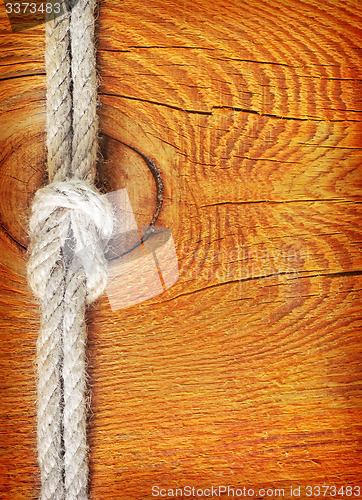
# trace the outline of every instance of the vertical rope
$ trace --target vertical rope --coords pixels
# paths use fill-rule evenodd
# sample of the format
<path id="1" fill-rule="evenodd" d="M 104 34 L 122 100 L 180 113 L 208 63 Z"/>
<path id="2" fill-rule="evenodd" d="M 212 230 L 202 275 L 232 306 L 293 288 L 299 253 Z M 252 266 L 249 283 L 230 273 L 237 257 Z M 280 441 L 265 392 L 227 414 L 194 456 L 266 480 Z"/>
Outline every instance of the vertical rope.
<path id="1" fill-rule="evenodd" d="M 84 319 L 85 307 L 85 282 L 79 261 L 75 258 L 67 271 L 64 316 L 64 360 L 63 369 L 64 391 L 64 461 L 66 498 L 83 500 L 87 498 L 88 464 L 88 452 L 86 434 L 86 375 L 85 354 L 86 328 Z M 94 20 L 95 0 L 77 0 L 71 11 L 70 25 L 71 67 L 73 90 L 73 117 L 72 160 L 71 171 L 72 177 L 94 181 L 98 146 L 97 139 L 98 128 L 97 109 L 97 82 L 94 37 Z"/>
<path id="2" fill-rule="evenodd" d="M 106 264 L 99 238 L 109 238 L 112 232 L 113 218 L 111 209 L 90 184 L 94 181 L 97 152 L 97 85 L 94 40 L 94 18 L 95 0 L 77 0 L 70 12 L 47 22 L 45 59 L 47 76 L 47 138 L 49 186 L 38 191 L 34 199 L 30 224 L 30 256 L 28 264 L 28 278 L 33 291 L 41 301 L 41 326 L 37 343 L 38 387 L 38 453 L 41 476 L 41 500 L 86 500 L 88 484 L 88 452 L 86 434 L 86 358 L 85 353 L 86 335 L 85 314 L 86 304 L 92 302 L 103 292 L 106 282 Z M 92 269 L 84 269 L 84 262 L 74 253 L 83 246 Z"/>
<path id="3" fill-rule="evenodd" d="M 94 20 L 95 0 L 78 0 L 73 7 L 70 21 L 72 65 L 73 95 L 73 134 L 72 153 L 73 157 L 72 170 L 73 177 L 93 181 L 95 174 L 95 164 L 97 153 L 97 134 L 98 130 L 97 107 L 97 84 L 94 33 Z"/>
<path id="4" fill-rule="evenodd" d="M 63 369 L 64 391 L 64 451 L 65 493 L 67 499 L 85 500 L 87 496 L 88 470 L 88 451 L 86 433 L 86 362 L 85 355 L 86 333 L 85 316 L 86 294 L 86 284 L 81 263 L 74 257 L 66 275 L 66 281 L 64 301 L 64 360 Z"/>
<path id="5" fill-rule="evenodd" d="M 41 500 L 49 499 L 60 500 L 64 498 L 62 419 L 62 388 L 60 383 L 63 357 L 62 335 L 64 311 L 63 297 L 65 285 L 65 268 L 60 244 L 66 238 L 65 229 L 60 223 L 55 226 L 49 219 L 48 239 L 43 239 L 43 250 L 42 263 L 37 259 L 31 259 L 28 265 L 28 274 L 38 278 L 38 288 L 43 284 L 47 290 L 47 300 L 41 303 L 41 324 L 37 342 L 37 371 L 38 375 L 37 394 L 37 437 L 38 457 L 41 476 Z M 50 182 L 64 180 L 71 169 L 72 115 L 71 79 L 69 47 L 70 43 L 70 17 L 67 11 L 64 16 L 46 22 L 46 36 L 45 59 L 47 78 L 47 105 L 46 122 L 47 128 L 48 174 Z M 35 257 L 36 242 L 31 239 L 30 254 Z M 43 273 L 35 272 L 41 265 Z"/>
<path id="6" fill-rule="evenodd" d="M 113 224 L 112 209 L 106 200 L 87 182 L 74 179 L 50 184 L 36 192 L 32 206 L 32 215 L 30 221 L 30 257 L 28 263 L 28 279 L 34 293 L 41 301 L 41 327 L 38 339 L 38 371 L 39 375 L 38 390 L 38 450 L 42 481 L 41 500 L 50 499 L 82 500 L 87 498 L 88 473 L 86 431 L 86 388 L 85 353 L 86 329 L 84 316 L 86 305 L 94 301 L 102 294 L 106 284 L 107 263 L 103 251 L 104 243 L 112 236 Z"/>
<path id="7" fill-rule="evenodd" d="M 71 170 L 72 132 L 72 105 L 73 107 L 71 88 L 71 64 L 69 48 L 70 44 L 70 15 L 64 2 L 63 4 L 65 14 L 54 19 L 47 19 L 46 26 L 45 62 L 47 77 L 47 90 L 46 94 L 47 110 L 46 117 L 47 133 L 48 169 L 49 181 L 62 181 L 66 179 Z"/>
<path id="8" fill-rule="evenodd" d="M 61 387 L 59 382 L 61 373 L 62 342 L 61 342 L 63 315 L 62 292 L 64 288 L 64 268 L 59 250 L 61 245 L 54 238 L 52 244 L 47 245 L 49 252 L 49 256 L 44 267 L 44 276 L 38 275 L 47 288 L 47 300 L 42 302 L 41 319 L 41 324 L 37 342 L 38 394 L 37 411 L 38 415 L 37 430 L 37 436 L 38 458 L 40 467 L 42 488 L 41 498 L 59 500 L 64 498 L 62 453 L 61 404 Z M 39 267 L 36 261 L 33 268 Z M 49 270 L 48 279 L 45 278 Z M 34 249 L 30 247 L 30 253 Z M 31 273 L 31 268 L 27 271 Z"/>

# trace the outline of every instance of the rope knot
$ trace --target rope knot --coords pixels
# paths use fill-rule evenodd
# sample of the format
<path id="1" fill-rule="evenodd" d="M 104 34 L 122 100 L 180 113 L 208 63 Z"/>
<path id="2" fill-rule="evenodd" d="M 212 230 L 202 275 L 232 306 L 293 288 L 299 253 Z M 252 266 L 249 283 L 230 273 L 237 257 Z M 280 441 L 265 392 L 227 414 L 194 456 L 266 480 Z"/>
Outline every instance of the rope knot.
<path id="1" fill-rule="evenodd" d="M 104 254 L 104 249 L 113 232 L 113 211 L 109 202 L 87 182 L 77 179 L 61 182 L 56 182 L 38 190 L 35 195 L 32 206 L 32 213 L 30 221 L 30 258 L 28 262 L 28 270 L 29 282 L 35 294 L 42 300 L 46 300 L 49 290 L 49 278 L 57 267 L 61 266 L 62 270 L 71 266 L 80 268 L 82 275 L 86 277 L 87 302 L 91 303 L 102 294 L 105 288 L 107 279 L 107 264 Z"/>

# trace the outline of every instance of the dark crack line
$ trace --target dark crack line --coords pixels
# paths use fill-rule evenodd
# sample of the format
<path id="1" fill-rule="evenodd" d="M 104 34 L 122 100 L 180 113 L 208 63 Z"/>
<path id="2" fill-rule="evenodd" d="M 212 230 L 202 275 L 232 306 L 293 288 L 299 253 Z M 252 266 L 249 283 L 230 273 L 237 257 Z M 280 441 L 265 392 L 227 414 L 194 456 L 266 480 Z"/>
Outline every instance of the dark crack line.
<path id="1" fill-rule="evenodd" d="M 303 118 L 283 116 L 269 113 L 264 113 L 254 110 L 244 108 L 229 106 L 212 106 L 212 111 L 206 111 L 189 109 L 178 106 L 151 100 L 120 94 L 116 94 L 104 92 L 99 92 L 99 95 L 114 97 L 141 102 L 147 103 L 191 114 L 196 114 L 201 115 L 212 116 L 214 110 L 220 110 L 227 109 L 238 112 L 257 115 L 262 117 L 266 117 L 283 120 L 306 122 L 329 122 L 333 123 L 354 122 L 358 122 L 358 120 L 338 119 L 335 120 L 312 117 Z"/>
<path id="2" fill-rule="evenodd" d="M 285 63 L 272 62 L 266 61 L 260 61 L 249 59 L 251 60 L 247 59 L 231 58 L 226 57 L 224 58 L 215 58 L 216 60 L 220 60 L 225 62 L 229 61 L 244 62 L 248 62 L 258 64 L 273 65 L 278 66 L 282 66 L 295 69 L 295 67 Z"/>
<path id="3" fill-rule="evenodd" d="M 238 205 L 259 204 L 263 203 L 270 204 L 276 204 L 299 203 L 303 203 L 326 202 L 333 202 L 354 203 L 358 204 L 362 202 L 353 200 L 348 200 L 341 198 L 332 198 L 328 199 L 313 199 L 291 200 L 280 200 L 276 201 L 272 200 L 260 200 L 238 201 L 234 201 L 236 202 L 230 201 L 220 202 L 202 205 L 199 206 L 199 208 L 227 205 Z"/>
<path id="4" fill-rule="evenodd" d="M 191 291 L 186 293 L 180 294 L 168 300 L 161 302 L 163 303 L 170 302 L 181 297 L 188 296 L 198 293 L 202 292 L 222 286 L 231 284 L 242 283 L 249 281 L 254 281 L 272 277 L 275 276 L 293 276 L 288 279 L 293 280 L 301 279 L 324 276 L 329 277 L 336 277 L 355 276 L 362 275 L 362 271 L 356 270 L 358 271 L 347 271 L 331 273 L 321 273 L 314 275 L 301 276 L 293 277 L 296 272 L 284 272 L 274 273 L 267 275 L 257 276 L 245 278 L 235 279 L 237 280 L 231 280 L 206 287 L 196 290 Z M 245 300 L 245 298 L 241 296 L 240 300 Z M 234 299 L 237 301 L 240 299 Z"/>
<path id="5" fill-rule="evenodd" d="M 18 79 L 23 78 L 27 78 L 37 76 L 44 76 L 47 74 L 43 73 L 36 73 L 32 74 L 29 74 L 12 76 L 8 77 L 0 78 L 0 81 L 5 81 Z"/>
<path id="6" fill-rule="evenodd" d="M 189 113 L 193 114 L 197 114 L 206 115 L 212 116 L 212 112 L 206 111 L 193 110 L 185 109 L 181 107 L 177 106 L 150 100 L 146 99 L 137 98 L 135 97 L 118 94 L 114 94 L 102 92 L 99 92 L 99 95 L 103 95 L 112 97 L 125 98 L 123 99 L 131 100 L 153 104 L 175 110 Z"/>
<path id="7" fill-rule="evenodd" d="M 171 301 L 184 296 L 188 296 L 193 294 L 202 292 L 208 290 L 217 288 L 226 285 L 233 284 L 250 281 L 254 281 L 275 276 L 294 275 L 294 271 L 292 272 L 286 272 L 272 273 L 268 275 L 256 276 L 231 280 L 206 287 L 188 292 L 186 293 L 180 294 L 166 301 L 163 301 L 162 303 Z"/>
<path id="8" fill-rule="evenodd" d="M 6 228 L 3 223 L 0 223 L 0 227 L 3 231 L 4 233 L 14 244 L 25 252 L 27 251 L 27 247 L 22 244 L 12 236 Z"/>
<path id="9" fill-rule="evenodd" d="M 311 275 L 299 276 L 293 278 L 293 277 L 290 279 L 301 279 L 317 277 L 338 277 L 357 276 L 362 275 L 362 271 L 361 270 L 358 270 L 354 271 L 345 271 L 329 273 L 319 273 Z M 315 271 L 311 271 L 309 272 L 313 272 Z"/>

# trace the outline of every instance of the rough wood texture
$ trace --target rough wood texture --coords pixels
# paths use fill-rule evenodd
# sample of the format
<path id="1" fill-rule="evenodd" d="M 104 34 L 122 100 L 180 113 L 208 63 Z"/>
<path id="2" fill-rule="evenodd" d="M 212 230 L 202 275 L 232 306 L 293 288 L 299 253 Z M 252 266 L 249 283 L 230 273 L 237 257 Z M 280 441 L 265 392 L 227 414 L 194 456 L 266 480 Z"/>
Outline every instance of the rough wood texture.
<path id="1" fill-rule="evenodd" d="M 177 249 L 181 275 L 178 283 L 161 296 L 131 308 L 112 312 L 106 297 L 89 311 L 89 369 L 92 398 L 89 437 L 91 448 L 91 490 L 93 499 L 151 499 L 153 485 L 172 488 L 190 485 L 200 488 L 222 485 L 254 488 L 256 499 L 260 487 L 285 488 L 284 498 L 291 498 L 290 487 L 302 486 L 300 498 L 307 498 L 305 485 L 357 485 L 361 475 L 358 446 L 361 435 L 359 345 L 361 270 L 359 213 L 361 142 L 361 3 L 351 0 L 267 0 L 157 1 L 126 0 L 122 2 L 101 1 L 98 27 L 102 146 L 103 159 L 99 171 L 99 183 L 107 190 L 126 186 L 141 225 L 152 215 L 155 199 L 154 182 L 143 161 L 126 145 L 136 147 L 156 161 L 162 170 L 167 194 L 159 222 L 172 230 Z M 12 34 L 3 3 L 0 7 L 1 80 L 0 258 L 1 262 L 0 453 L 0 497 L 8 500 L 37 498 L 39 479 L 36 463 L 34 357 L 38 323 L 37 307 L 24 279 L 28 200 L 45 179 L 45 141 L 44 26 Z"/>

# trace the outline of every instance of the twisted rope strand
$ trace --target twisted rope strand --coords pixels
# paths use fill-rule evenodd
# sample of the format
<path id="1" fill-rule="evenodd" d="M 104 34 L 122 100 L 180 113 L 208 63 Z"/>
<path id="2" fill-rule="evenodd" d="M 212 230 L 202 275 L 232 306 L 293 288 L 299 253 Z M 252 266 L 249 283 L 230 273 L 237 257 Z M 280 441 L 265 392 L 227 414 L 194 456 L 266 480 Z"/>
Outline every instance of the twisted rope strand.
<path id="1" fill-rule="evenodd" d="M 86 298 L 85 281 L 82 277 L 82 266 L 78 259 L 74 259 L 67 273 L 66 282 L 64 325 L 64 362 L 63 369 L 64 391 L 64 437 L 65 453 L 64 458 L 66 498 L 83 500 L 87 498 L 88 465 L 88 452 L 86 436 L 86 371 L 85 354 L 86 328 L 84 319 Z M 71 43 L 71 67 L 73 87 L 73 131 L 71 172 L 73 177 L 94 182 L 98 146 L 97 139 L 98 128 L 96 63 L 94 41 L 94 20 L 95 0 L 79 0 L 73 5 L 70 23 Z M 95 276 L 104 278 L 100 288 L 105 286 L 105 273 L 89 273 L 89 279 Z M 85 238 L 89 237 L 89 227 L 85 227 Z M 88 298 L 89 302 L 95 301 L 95 296 Z M 99 265 L 104 268 L 104 259 Z M 98 257 L 93 255 L 92 263 Z M 80 239 L 81 227 L 77 237 Z"/>
<path id="2" fill-rule="evenodd" d="M 83 500 L 87 499 L 88 474 L 88 453 L 86 437 L 86 374 L 85 345 L 86 341 L 85 308 L 103 292 L 106 282 L 106 263 L 100 238 L 108 239 L 112 233 L 113 221 L 112 210 L 87 181 L 94 181 L 97 152 L 97 85 L 94 42 L 94 18 L 95 0 L 77 0 L 68 13 L 68 0 L 63 0 L 63 15 L 54 19 L 47 19 L 45 59 L 47 78 L 47 142 L 49 186 L 38 191 L 34 197 L 30 227 L 30 256 L 28 264 L 28 280 L 35 294 L 41 301 L 41 325 L 37 343 L 38 387 L 38 452 L 42 486 L 40 500 Z"/>
<path id="3" fill-rule="evenodd" d="M 54 19 L 47 20 L 46 27 L 45 61 L 47 77 L 47 111 L 46 115 L 47 131 L 48 169 L 50 182 L 66 179 L 71 169 L 72 127 L 72 105 L 71 82 L 71 63 L 69 50 L 70 42 L 70 15 L 63 1 L 64 14 Z"/>
<path id="4" fill-rule="evenodd" d="M 72 169 L 72 177 L 94 181 L 98 143 L 97 142 L 98 125 L 97 110 L 97 86 L 96 63 L 94 39 L 94 22 L 95 0 L 79 0 L 73 5 L 70 23 L 72 60 L 71 64 L 73 87 L 73 133 L 72 154 L 73 158 Z"/>
<path id="5" fill-rule="evenodd" d="M 64 439 L 65 453 L 64 457 L 65 475 L 65 493 L 67 499 L 87 500 L 88 470 L 88 451 L 86 435 L 86 363 L 85 357 L 86 327 L 85 323 L 86 285 L 83 267 L 80 261 L 75 257 L 66 275 L 66 283 L 64 301 L 64 360 L 63 369 L 64 391 Z"/>
<path id="6" fill-rule="evenodd" d="M 30 231 L 31 244 L 30 249 L 30 259 L 28 263 L 28 276 L 32 278 L 30 282 L 34 292 L 41 299 L 41 324 L 37 342 L 37 358 L 38 378 L 37 393 L 38 397 L 37 404 L 38 415 L 37 430 L 38 457 L 40 467 L 42 487 L 41 500 L 55 499 L 60 500 L 64 498 L 63 478 L 63 467 L 61 431 L 61 404 L 62 396 L 60 383 L 62 351 L 63 304 L 62 300 L 65 286 L 64 273 L 65 269 L 61 249 L 66 237 L 64 224 L 58 224 L 52 219 L 44 227 L 45 238 L 42 238 L 40 248 L 36 248 L 38 239 L 33 237 L 40 232 L 38 225 L 31 224 Z M 47 231 L 48 227 L 52 227 L 51 233 Z"/>
<path id="7" fill-rule="evenodd" d="M 61 253 L 61 246 L 66 237 L 62 224 L 54 225 L 48 220 L 48 231 L 44 232 L 41 252 L 34 251 L 34 236 L 40 228 L 30 227 L 30 260 L 28 264 L 29 276 L 37 276 L 38 282 L 32 285 L 40 299 L 48 289 L 47 300 L 42 300 L 40 330 L 37 341 L 37 372 L 38 376 L 37 393 L 37 435 L 38 457 L 42 482 L 41 500 L 64 499 L 62 433 L 62 393 L 60 381 L 63 350 L 62 341 L 63 306 L 62 299 L 65 283 L 63 257 Z M 47 111 L 46 116 L 48 163 L 48 173 L 50 181 L 66 179 L 71 167 L 72 113 L 71 81 L 69 48 L 70 40 L 69 34 L 70 20 L 69 14 L 65 8 L 65 14 L 55 19 L 48 19 L 46 25 L 46 37 L 45 60 L 47 79 Z"/>

